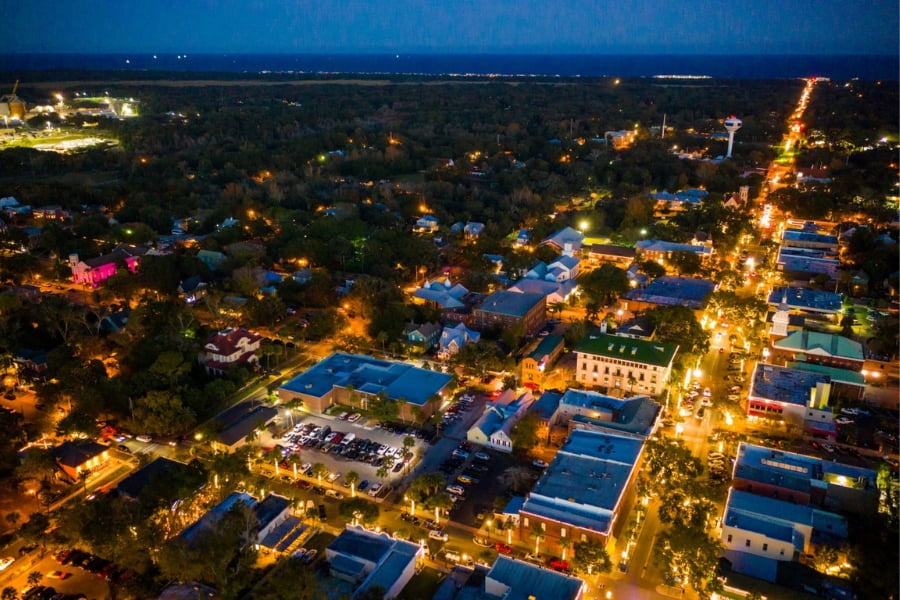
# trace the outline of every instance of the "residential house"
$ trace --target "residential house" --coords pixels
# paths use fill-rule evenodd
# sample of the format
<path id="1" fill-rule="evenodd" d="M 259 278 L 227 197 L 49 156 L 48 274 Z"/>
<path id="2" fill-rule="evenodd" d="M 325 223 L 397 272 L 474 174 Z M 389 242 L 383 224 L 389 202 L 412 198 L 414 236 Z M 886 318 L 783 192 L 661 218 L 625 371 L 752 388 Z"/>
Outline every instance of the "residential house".
<path id="1" fill-rule="evenodd" d="M 772 356 L 771 361 L 782 364 L 789 361 L 799 360 L 807 362 L 857 371 L 861 371 L 866 361 L 861 343 L 839 335 L 803 330 L 790 332 L 786 337 L 774 341 L 771 346 Z"/>
<path id="2" fill-rule="evenodd" d="M 206 295 L 207 291 L 207 285 L 199 275 L 195 275 L 180 282 L 178 288 L 178 295 L 187 305 L 192 305 L 196 302 L 203 299 Z"/>
<path id="3" fill-rule="evenodd" d="M 472 443 L 482 445 L 506 453 L 511 453 L 513 449 L 511 434 L 512 429 L 530 407 L 535 400 L 530 391 L 528 391 L 506 405 L 499 401 L 494 402 L 488 401 L 480 418 L 467 432 L 467 440 Z"/>
<path id="4" fill-rule="evenodd" d="M 461 284 L 452 284 L 449 278 L 445 278 L 442 280 L 437 279 L 430 281 L 425 281 L 421 287 L 416 289 L 413 295 L 414 300 L 421 302 L 430 304 L 443 310 L 447 310 L 461 308 L 465 306 L 464 298 L 469 294 L 469 290 Z"/>
<path id="5" fill-rule="evenodd" d="M 556 335 L 547 335 L 540 340 L 531 352 L 526 355 L 519 364 L 520 372 L 520 380 L 523 386 L 533 389 L 539 389 L 543 387 L 545 373 L 549 372 L 564 350 L 564 337 Z"/>
<path id="6" fill-rule="evenodd" d="M 695 207 L 699 207 L 704 199 L 708 194 L 706 190 L 690 188 L 674 193 L 664 191 L 651 193 L 649 196 L 655 203 L 654 210 L 656 214 L 664 215 L 666 214 L 682 212 Z"/>
<path id="7" fill-rule="evenodd" d="M 663 393 L 670 377 L 673 362 L 679 348 L 677 345 L 626 337 L 605 333 L 601 325 L 601 331 L 589 333 L 575 348 L 576 358 L 576 381 L 589 386 L 601 386 L 605 388 L 656 396 Z"/>
<path id="8" fill-rule="evenodd" d="M 572 543 L 589 542 L 606 547 L 612 537 L 619 535 L 625 524 L 620 518 L 623 508 L 628 505 L 643 455 L 644 441 L 641 437 L 600 431 L 574 430 L 528 495 L 519 512 L 518 538 L 524 543 L 534 543 L 532 533 L 539 531 L 543 538 L 540 542 L 541 552 L 553 555 L 561 552 L 559 539 L 566 538 Z"/>
<path id="9" fill-rule="evenodd" d="M 118 333 L 125 329 L 131 314 L 131 309 L 126 307 L 122 310 L 114 312 L 104 316 L 100 321 L 98 325 L 100 333 L 105 334 L 113 334 Z"/>
<path id="10" fill-rule="evenodd" d="M 110 458 L 108 447 L 90 440 L 82 440 L 78 441 L 66 441 L 53 449 L 52 453 L 61 470 L 70 481 L 78 482 L 80 473 L 85 472 L 90 473 L 104 466 Z"/>
<path id="11" fill-rule="evenodd" d="M 807 506 L 745 492 L 732 488 L 729 492 L 722 519 L 720 540 L 722 544 L 724 558 L 728 560 L 733 571 L 773 582 L 777 580 L 780 563 L 799 561 L 801 555 L 811 555 L 818 544 L 838 546 L 846 542 L 848 535 L 848 525 L 845 518 L 835 513 Z"/>
<path id="12" fill-rule="evenodd" d="M 486 297 L 480 305 L 473 311 L 472 320 L 472 326 L 477 330 L 483 330 L 497 327 L 502 328 L 521 327 L 525 335 L 533 334 L 546 322 L 546 297 L 540 294 L 520 293 L 504 290 L 499 290 Z"/>
<path id="13" fill-rule="evenodd" d="M 355 586 L 354 597 L 364 594 L 368 589 L 381 588 L 384 599 L 389 600 L 398 596 L 409 581 L 423 565 L 425 558 L 425 549 L 423 544 L 416 543 L 392 538 L 385 533 L 378 533 L 359 527 L 347 525 L 325 550 L 325 554 L 331 576 L 351 583 Z"/>
<path id="14" fill-rule="evenodd" d="M 577 289 L 578 285 L 575 279 L 569 279 L 559 282 L 527 277 L 519 280 L 509 287 L 507 291 L 518 293 L 539 294 L 545 297 L 547 306 L 566 302 Z"/>
<path id="15" fill-rule="evenodd" d="M 294 399 L 302 401 L 306 410 L 319 414 L 334 404 L 365 409 L 375 398 L 399 403 L 398 418 L 405 421 L 424 422 L 435 412 L 449 392 L 453 377 L 449 374 L 417 368 L 407 363 L 375 359 L 368 356 L 338 352 L 331 355 L 283 384 L 276 392 L 284 403 Z"/>
<path id="16" fill-rule="evenodd" d="M 71 214 L 68 210 L 64 209 L 59 205 L 51 205 L 47 206 L 34 208 L 32 213 L 34 218 L 40 220 L 66 221 L 71 219 Z"/>
<path id="17" fill-rule="evenodd" d="M 522 247 L 526 247 L 531 243 L 532 235 L 531 230 L 527 229 L 521 229 L 516 236 L 515 241 L 516 246 Z"/>
<path id="18" fill-rule="evenodd" d="M 477 239 L 483 232 L 485 228 L 485 224 L 478 222 L 473 222 L 469 221 L 471 222 L 467 222 L 463 229 L 464 234 L 466 239 L 473 240 Z"/>
<path id="19" fill-rule="evenodd" d="M 585 237 L 583 233 L 571 227 L 567 226 L 557 231 L 543 240 L 540 245 L 549 245 L 555 248 L 557 251 L 562 252 L 567 248 L 567 243 L 573 253 L 580 251 Z"/>
<path id="20" fill-rule="evenodd" d="M 168 505 L 180 498 L 171 492 L 174 488 L 171 484 L 172 480 L 187 481 L 192 478 L 197 481 L 197 491 L 205 483 L 204 472 L 200 469 L 193 466 L 164 457 L 157 457 L 119 481 L 115 488 L 119 495 L 129 500 L 138 501 L 145 490 L 151 489 L 153 494 L 165 494 L 161 499 Z"/>
<path id="21" fill-rule="evenodd" d="M 430 323 L 418 324 L 410 323 L 405 326 L 404 334 L 408 343 L 421 348 L 423 348 L 426 353 L 436 346 L 441 336 L 441 326 L 437 323 Z"/>
<path id="22" fill-rule="evenodd" d="M 199 357 L 208 374 L 222 375 L 230 368 L 243 365 L 254 367 L 259 363 L 256 353 L 260 348 L 261 336 L 242 328 L 236 329 L 229 328 L 210 335 L 204 347 L 205 353 Z"/>
<path id="23" fill-rule="evenodd" d="M 41 350 L 25 348 L 20 348 L 13 357 L 13 361 L 20 376 L 29 380 L 37 380 L 44 381 L 47 377 L 48 365 L 47 361 L 48 355 L 48 350 Z"/>
<path id="24" fill-rule="evenodd" d="M 261 501 L 245 492 L 233 492 L 221 502 L 202 515 L 199 519 L 182 531 L 178 537 L 185 541 L 190 547 L 196 544 L 197 540 L 215 527 L 226 514 L 243 506 L 253 512 L 256 518 L 256 527 L 252 539 L 245 542 L 256 544 L 290 516 L 290 501 L 282 496 L 271 494 Z"/>
<path id="25" fill-rule="evenodd" d="M 440 334 L 438 342 L 438 358 L 446 359 L 456 354 L 466 345 L 470 343 L 478 343 L 480 340 L 480 333 L 466 327 L 464 323 L 459 323 L 453 327 L 445 326 Z"/>
<path id="26" fill-rule="evenodd" d="M 617 328 L 615 332 L 617 336 L 648 340 L 652 339 L 655 332 L 655 324 L 650 318 L 644 317 L 636 317 L 622 322 Z"/>
<path id="27" fill-rule="evenodd" d="M 432 233 L 438 230 L 439 222 L 435 216 L 431 215 L 426 215 L 417 219 L 415 227 L 415 231 L 422 233 Z"/>

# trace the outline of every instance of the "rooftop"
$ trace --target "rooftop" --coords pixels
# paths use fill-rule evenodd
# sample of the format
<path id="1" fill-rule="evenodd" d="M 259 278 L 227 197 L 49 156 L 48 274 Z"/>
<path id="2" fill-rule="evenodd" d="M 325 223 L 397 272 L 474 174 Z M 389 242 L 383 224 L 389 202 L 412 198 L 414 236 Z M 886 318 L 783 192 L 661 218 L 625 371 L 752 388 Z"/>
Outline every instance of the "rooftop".
<path id="1" fill-rule="evenodd" d="M 796 370 L 822 374 L 830 378 L 832 382 L 863 387 L 866 385 L 865 380 L 862 374 L 856 371 L 823 365 L 801 362 L 788 362 L 787 367 Z"/>
<path id="2" fill-rule="evenodd" d="M 704 307 L 708 296 L 715 289 L 716 285 L 713 281 L 704 279 L 670 276 L 663 276 L 654 280 L 644 288 L 638 288 L 630 290 L 624 296 L 627 300 L 640 301 L 664 306 L 677 305 L 686 306 L 693 309 L 700 309 Z"/>
<path id="3" fill-rule="evenodd" d="M 840 515 L 805 505 L 800 505 L 780 500 L 732 489 L 729 494 L 724 513 L 724 525 L 762 534 L 774 539 L 792 542 L 798 550 L 804 550 L 803 534 L 796 530 L 796 526 L 808 527 L 835 538 L 845 539 L 848 534 L 847 521 Z"/>
<path id="4" fill-rule="evenodd" d="M 584 583 L 581 579 L 563 574 L 504 556 L 498 556 L 486 577 L 486 582 L 492 580 L 510 589 L 502 596 L 503 600 L 573 600 L 578 597 L 581 592 Z"/>
<path id="5" fill-rule="evenodd" d="M 530 411 L 537 413 L 540 418 L 545 421 L 549 420 L 556 411 L 559 405 L 562 393 L 556 390 L 545 390 L 538 400 L 531 407 Z"/>
<path id="6" fill-rule="evenodd" d="M 222 443 L 228 446 L 232 446 L 244 438 L 258 427 L 262 423 L 268 423 L 277 416 L 277 409 L 267 406 L 261 405 L 257 405 L 245 412 L 229 425 L 223 424 L 223 428 L 219 433 L 219 438 Z M 245 405 L 251 404 L 246 402 L 240 404 Z"/>
<path id="7" fill-rule="evenodd" d="M 749 394 L 750 398 L 757 398 L 804 406 L 808 405 L 810 401 L 810 390 L 821 384 L 830 383 L 830 378 L 824 374 L 799 370 L 762 363 L 758 363 L 753 374 Z"/>
<path id="8" fill-rule="evenodd" d="M 226 514 L 233 508 L 242 503 L 252 509 L 256 504 L 256 499 L 244 492 L 234 492 L 218 504 L 211 508 L 196 521 L 181 532 L 178 536 L 188 542 L 188 544 L 192 544 L 201 533 L 211 528 Z"/>
<path id="9" fill-rule="evenodd" d="M 650 434 L 662 409 L 661 405 L 645 396 L 637 396 L 623 399 L 615 398 L 591 391 L 567 389 L 560 400 L 560 404 L 566 404 L 592 410 L 592 413 L 576 415 L 573 420 L 597 427 L 602 427 L 618 431 L 645 436 Z"/>
<path id="10" fill-rule="evenodd" d="M 566 243 L 572 244 L 572 248 L 576 250 L 580 248 L 585 236 L 580 231 L 568 226 L 555 232 L 543 240 L 540 244 L 552 244 L 560 249 L 564 248 Z"/>
<path id="11" fill-rule="evenodd" d="M 780 350 L 793 351 L 816 356 L 842 358 L 857 361 L 864 361 L 864 354 L 861 344 L 843 336 L 805 330 L 792 332 L 786 337 L 773 342 L 773 348 Z"/>
<path id="12" fill-rule="evenodd" d="M 117 484 L 116 489 L 122 494 L 134 499 L 139 498 L 144 489 L 153 484 L 163 484 L 174 479 L 182 480 L 183 474 L 198 471 L 189 465 L 163 457 L 158 457 L 132 473 Z M 170 487 L 169 483 L 166 487 Z"/>
<path id="13" fill-rule="evenodd" d="M 795 453 L 782 451 L 746 443 L 741 443 L 738 449 L 735 467 L 734 477 L 807 493 L 813 485 L 820 485 L 824 482 L 842 487 L 858 489 L 874 489 L 876 485 L 876 471 Z"/>
<path id="14" fill-rule="evenodd" d="M 589 247 L 589 253 L 606 256 L 613 256 L 621 258 L 634 258 L 636 251 L 634 247 L 622 246 L 611 244 L 591 244 Z"/>
<path id="15" fill-rule="evenodd" d="M 708 255 L 712 254 L 712 249 L 706 246 L 672 242 L 661 240 L 641 240 L 636 243 L 636 248 L 641 251 L 650 252 L 686 252 L 704 255 Z"/>
<path id="16" fill-rule="evenodd" d="M 808 231 L 804 231 L 789 229 L 783 232 L 782 240 L 785 245 L 790 246 L 794 243 L 809 243 L 828 244 L 837 247 L 838 241 L 837 236 Z"/>
<path id="17" fill-rule="evenodd" d="M 536 484 L 523 505 L 522 512 L 528 513 L 571 524 L 578 527 L 605 533 L 610 530 L 612 520 L 643 447 L 643 439 L 636 437 L 597 431 L 575 430 L 571 434 L 550 465 Z"/>
<path id="18" fill-rule="evenodd" d="M 540 343 L 536 346 L 534 350 L 528 354 L 528 357 L 539 362 L 554 351 L 564 342 L 564 338 L 562 336 L 554 335 L 548 335 L 541 339 Z"/>
<path id="19" fill-rule="evenodd" d="M 299 375 L 284 383 L 280 388 L 293 392 L 321 398 L 336 387 L 346 387 L 352 385 L 355 389 L 374 395 L 383 390 L 392 401 L 402 399 L 409 403 L 421 406 L 426 404 L 431 397 L 441 392 L 451 382 L 451 375 L 419 368 L 406 363 L 381 360 L 363 355 L 338 352 L 329 356 Z"/>
<path id="20" fill-rule="evenodd" d="M 833 314 L 840 313 L 842 306 L 840 295 L 832 292 L 803 288 L 785 287 L 774 288 L 768 298 L 768 303 L 773 306 L 779 306 L 785 299 L 790 309 Z"/>
<path id="21" fill-rule="evenodd" d="M 671 344 L 603 333 L 590 333 L 575 347 L 575 352 L 607 357 L 653 365 L 665 367 L 670 365 L 679 347 Z"/>
<path id="22" fill-rule="evenodd" d="M 280 495 L 270 494 L 254 507 L 260 529 L 264 528 L 285 511 L 290 505 L 290 500 Z"/>
<path id="23" fill-rule="evenodd" d="M 499 290 L 487 296 L 478 308 L 478 310 L 485 312 L 504 315 L 521 318 L 525 316 L 534 306 L 544 300 L 545 296 L 541 294 L 529 293 L 520 293 L 504 290 Z"/>

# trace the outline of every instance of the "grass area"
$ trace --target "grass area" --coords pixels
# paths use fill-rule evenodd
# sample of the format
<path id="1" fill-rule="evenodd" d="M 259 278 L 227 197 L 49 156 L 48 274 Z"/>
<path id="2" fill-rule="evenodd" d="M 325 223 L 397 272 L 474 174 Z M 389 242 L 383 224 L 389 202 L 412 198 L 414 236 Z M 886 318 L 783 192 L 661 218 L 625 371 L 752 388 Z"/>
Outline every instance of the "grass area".
<path id="1" fill-rule="evenodd" d="M 423 598 L 429 598 L 433 597 L 444 578 L 443 573 L 431 568 L 425 568 L 413 577 L 405 587 L 398 597 L 398 600 L 419 600 Z"/>
<path id="2" fill-rule="evenodd" d="M 107 143 L 116 144 L 115 140 L 108 139 L 100 136 L 97 131 L 83 132 L 66 131 L 63 132 L 47 134 L 43 132 L 38 133 L 33 137 L 29 135 L 21 135 L 5 142 L 1 145 L 6 148 L 16 147 L 31 148 L 74 142 L 91 138 L 99 140 L 96 144 Z"/>

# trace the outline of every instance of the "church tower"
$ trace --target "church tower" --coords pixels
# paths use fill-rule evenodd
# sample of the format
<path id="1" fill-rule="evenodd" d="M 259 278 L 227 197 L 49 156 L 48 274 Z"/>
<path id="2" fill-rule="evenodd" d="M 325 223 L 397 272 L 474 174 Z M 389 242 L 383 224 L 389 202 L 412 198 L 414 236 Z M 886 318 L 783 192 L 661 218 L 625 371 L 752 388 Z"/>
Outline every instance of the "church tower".
<path id="1" fill-rule="evenodd" d="M 790 310 L 787 301 L 787 292 L 785 291 L 781 302 L 773 316 L 772 325 L 770 332 L 770 336 L 775 337 L 786 337 L 788 334 L 789 314 Z"/>

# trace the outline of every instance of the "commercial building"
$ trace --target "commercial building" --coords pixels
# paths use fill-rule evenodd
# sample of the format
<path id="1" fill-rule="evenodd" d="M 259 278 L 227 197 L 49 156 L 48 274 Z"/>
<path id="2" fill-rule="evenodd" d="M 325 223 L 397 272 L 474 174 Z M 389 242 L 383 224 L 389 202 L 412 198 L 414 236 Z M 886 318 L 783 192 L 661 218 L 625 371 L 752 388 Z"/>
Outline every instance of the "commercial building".
<path id="1" fill-rule="evenodd" d="M 812 506 L 839 513 L 874 514 L 878 504 L 877 474 L 874 470 L 851 466 L 837 462 L 745 443 L 741 443 L 738 448 L 732 479 L 732 487 L 737 490 L 788 502 L 794 504 Z"/>
<path id="2" fill-rule="evenodd" d="M 800 361 L 856 371 L 861 371 L 865 362 L 865 357 L 862 345 L 854 340 L 839 335 L 803 330 L 790 332 L 786 337 L 773 341 L 771 348 L 773 362 L 784 363 L 791 361 Z"/>
<path id="3" fill-rule="evenodd" d="M 533 389 L 539 389 L 543 386 L 544 376 L 552 367 L 563 351 L 564 345 L 564 337 L 555 335 L 547 335 L 541 339 L 534 349 L 525 356 L 520 363 L 520 380 L 523 386 Z"/>
<path id="4" fill-rule="evenodd" d="M 576 381 L 587 386 L 601 386 L 605 388 L 655 396 L 663 393 L 671 372 L 673 362 L 679 347 L 671 344 L 660 342 L 620 336 L 601 332 L 588 334 L 575 348 L 576 358 Z"/>
<path id="5" fill-rule="evenodd" d="M 546 297 L 540 294 L 520 293 L 504 290 L 499 290 L 486 297 L 479 307 L 473 311 L 472 327 L 478 330 L 484 330 L 494 328 L 502 328 L 521 327 L 525 335 L 533 334 L 546 322 Z"/>
<path id="6" fill-rule="evenodd" d="M 747 413 L 749 417 L 778 421 L 797 428 L 812 435 L 823 436 L 835 440 L 837 432 L 833 413 L 829 405 L 831 390 L 831 378 L 826 374 L 795 369 L 762 363 L 757 363 L 752 374 L 747 402 Z"/>
<path id="7" fill-rule="evenodd" d="M 788 229 L 783 233 L 782 240 L 782 245 L 797 248 L 803 248 L 824 250 L 836 253 L 838 249 L 838 240 L 837 236 L 810 231 L 806 231 L 794 229 Z"/>
<path id="8" fill-rule="evenodd" d="M 813 315 L 822 315 L 835 317 L 841 314 L 842 307 L 841 296 L 833 292 L 796 287 L 777 287 L 771 292 L 768 298 L 768 304 L 776 308 L 784 302 L 790 310 Z"/>
<path id="9" fill-rule="evenodd" d="M 617 398 L 590 391 L 567 389 L 559 399 L 557 407 L 551 420 L 551 425 L 566 425 L 570 431 L 576 429 L 585 429 L 646 436 L 652 435 L 656 428 L 663 407 L 646 396 L 636 396 L 625 399 Z"/>
<path id="10" fill-rule="evenodd" d="M 573 543 L 590 541 L 605 546 L 620 529 L 619 517 L 638 471 L 642 457 L 644 441 L 642 437 L 598 431 L 574 430 L 529 494 L 519 512 L 519 539 L 526 543 L 533 539 L 532 532 L 540 531 L 543 538 L 539 545 L 547 553 L 560 553 L 562 549 L 559 544 L 560 538 L 568 538 Z"/>
<path id="11" fill-rule="evenodd" d="M 287 519 L 290 515 L 290 501 L 282 496 L 271 494 L 261 501 L 245 492 L 234 492 L 208 511 L 196 521 L 182 531 L 179 535 L 189 546 L 193 545 L 207 532 L 215 528 L 224 516 L 233 510 L 239 510 L 243 507 L 253 511 L 256 521 L 256 527 L 252 543 L 258 543 Z"/>
<path id="12" fill-rule="evenodd" d="M 623 310 L 637 312 L 660 306 L 685 306 L 698 313 L 705 308 L 709 295 L 717 288 L 714 281 L 704 279 L 672 276 L 664 276 L 651 281 L 646 287 L 631 289 L 620 299 L 620 306 Z"/>
<path id="13" fill-rule="evenodd" d="M 79 441 L 66 441 L 52 450 L 52 454 L 60 468 L 70 481 L 78 482 L 80 473 L 85 472 L 89 473 L 104 466 L 109 458 L 109 448 L 90 440 L 83 440 Z"/>
<path id="14" fill-rule="evenodd" d="M 431 600 L 582 600 L 585 596 L 586 586 L 584 580 L 502 555 L 497 557 L 491 567 L 477 565 L 472 569 L 457 567 L 446 577 Z"/>
<path id="15" fill-rule="evenodd" d="M 734 571 L 770 581 L 776 581 L 780 563 L 798 561 L 801 555 L 812 554 L 816 545 L 825 544 L 836 546 L 846 541 L 848 534 L 847 519 L 837 514 L 812 507 L 749 493 L 732 488 L 725 505 L 720 538 L 723 548 L 723 555 L 730 563 Z"/>
<path id="16" fill-rule="evenodd" d="M 234 451 L 245 444 L 248 435 L 259 428 L 268 426 L 277 416 L 277 409 L 254 401 L 244 401 L 225 410 L 216 417 L 216 421 L 220 423 L 222 428 L 212 443 L 217 449 L 222 448 L 228 451 Z"/>
<path id="17" fill-rule="evenodd" d="M 634 247 L 621 246 L 610 244 L 592 244 L 583 249 L 583 253 L 589 265 L 596 267 L 602 264 L 609 263 L 624 268 L 631 264 L 634 260 L 636 256 L 636 251 Z"/>
<path id="18" fill-rule="evenodd" d="M 421 422 L 429 418 L 439 406 L 444 396 L 448 393 L 453 377 L 448 374 L 418 368 L 406 363 L 382 360 L 363 355 L 338 352 L 331 355 L 283 384 L 277 391 L 282 401 L 301 400 L 305 408 L 311 412 L 321 413 L 334 403 L 365 410 L 374 399 L 381 398 L 398 403 L 398 415 L 401 420 Z"/>
<path id="19" fill-rule="evenodd" d="M 347 525 L 344 531 L 326 548 L 325 552 L 331 576 L 350 582 L 356 586 L 354 597 L 376 586 L 384 590 L 383 598 L 387 599 L 396 598 L 424 562 L 424 547 L 415 543 L 393 539 L 386 534 L 380 534 L 358 527 Z"/>

